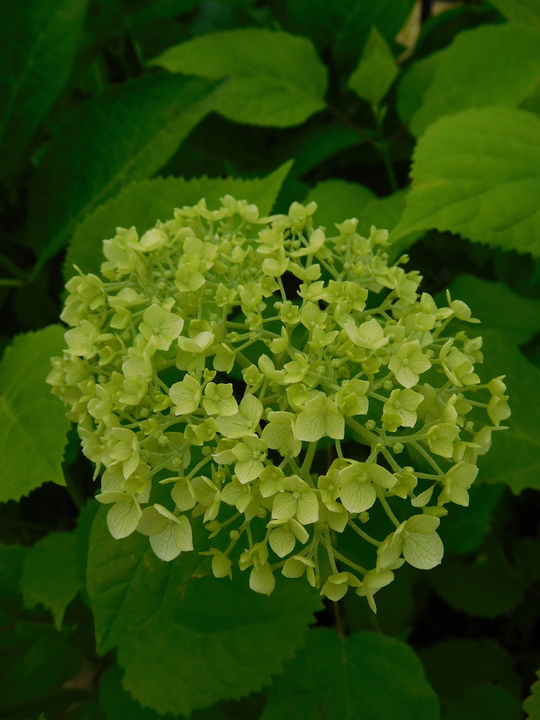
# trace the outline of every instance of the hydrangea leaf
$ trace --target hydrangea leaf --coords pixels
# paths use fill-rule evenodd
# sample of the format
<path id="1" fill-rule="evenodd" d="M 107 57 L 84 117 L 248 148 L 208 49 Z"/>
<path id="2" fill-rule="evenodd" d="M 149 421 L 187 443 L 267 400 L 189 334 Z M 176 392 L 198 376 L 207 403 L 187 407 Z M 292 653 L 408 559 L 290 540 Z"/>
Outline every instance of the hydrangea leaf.
<path id="1" fill-rule="evenodd" d="M 0 623 L 5 626 L 12 624 L 14 620 L 20 616 L 22 600 L 19 590 L 19 583 L 24 560 L 28 552 L 28 548 L 18 545 L 10 545 L 0 544 Z"/>
<path id="2" fill-rule="evenodd" d="M 531 695 L 524 700 L 523 707 L 524 710 L 527 714 L 527 720 L 540 720 L 540 670 L 536 672 L 538 679 L 531 687 Z"/>
<path id="3" fill-rule="evenodd" d="M 452 607 L 478 617 L 495 617 L 509 612 L 515 608 L 523 597 L 525 585 L 508 561 L 501 547 L 493 542 L 478 550 L 474 564 L 467 558 L 447 557 L 442 565 L 430 574 L 430 580 L 440 596 Z"/>
<path id="4" fill-rule="evenodd" d="M 167 590 L 167 598 L 158 614 L 122 639 L 118 649 L 118 661 L 125 671 L 123 685 L 142 705 L 152 707 L 160 713 L 189 714 L 192 710 L 209 706 L 221 699 L 237 699 L 269 683 L 272 675 L 281 671 L 283 661 L 291 658 L 301 643 L 316 610 L 321 607 L 318 593 L 304 583 L 295 583 L 279 578 L 274 591 L 269 597 L 253 593 L 246 585 L 245 579 L 237 574 L 232 581 L 209 578 L 200 578 L 182 587 L 172 581 Z M 154 671 L 148 674 L 149 664 Z"/>
<path id="5" fill-rule="evenodd" d="M 338 123 L 333 123 L 310 129 L 304 128 L 302 132 L 303 140 L 295 155 L 294 169 L 291 171 L 295 178 L 301 177 L 314 168 L 343 151 L 360 145 L 365 141 L 358 134 Z"/>
<path id="6" fill-rule="evenodd" d="M 510 691 L 519 690 L 520 682 L 513 668 L 513 660 L 510 654 L 500 645 L 492 639 L 473 640 L 452 638 L 419 650 L 419 655 L 425 667 L 427 678 L 439 696 L 446 701 L 454 699 L 477 686 L 495 685 Z"/>
<path id="7" fill-rule="evenodd" d="M 486 455 L 479 458 L 480 478 L 489 483 L 506 483 L 516 495 L 527 488 L 540 489 L 540 409 L 531 394 L 531 388 L 540 387 L 540 369 L 530 363 L 516 346 L 508 342 L 506 336 L 496 331 L 485 329 L 482 333 L 484 340 L 484 366 L 486 375 L 496 367 L 504 372 L 511 403 L 512 415 L 503 423 L 509 429 L 493 435 L 493 446 Z"/>
<path id="8" fill-rule="evenodd" d="M 334 223 L 342 222 L 345 218 L 357 217 L 367 203 L 375 197 L 374 193 L 368 188 L 359 184 L 336 179 L 330 179 L 318 183 L 306 196 L 304 203 L 316 202 L 318 206 L 315 216 L 316 223 L 325 227 L 329 236 L 335 235 L 335 228 Z"/>
<path id="9" fill-rule="evenodd" d="M 477 549 L 482 543 L 489 530 L 493 513 L 504 491 L 504 485 L 500 483 L 489 485 L 481 485 L 476 483 L 469 489 L 470 503 L 468 507 L 460 507 L 455 505 L 449 506 L 449 522 L 441 524 L 438 533 L 441 537 L 446 552 L 466 553 Z M 496 438 L 495 443 L 500 439 Z"/>
<path id="10" fill-rule="evenodd" d="M 150 708 L 143 708 L 122 686 L 122 671 L 116 664 L 107 668 L 103 674 L 99 686 L 99 703 L 105 716 L 106 720 L 118 720 L 118 718 L 129 718 L 129 720 L 173 720 L 173 716 L 169 714 L 164 717 Z M 197 711 L 190 715 L 191 720 L 226 720 L 225 716 L 217 706 L 208 710 Z"/>
<path id="11" fill-rule="evenodd" d="M 342 222 L 346 218 L 359 218 L 358 231 L 365 236 L 369 236 L 371 226 L 388 229 L 390 233 L 390 240 L 394 240 L 392 229 L 398 225 L 406 206 L 407 191 L 401 190 L 385 197 L 378 198 L 367 188 L 359 184 L 336 179 L 321 181 L 309 192 L 304 201 L 306 204 L 314 200 L 319 206 L 314 217 L 317 223 L 326 227 L 328 236 L 334 235 L 334 223 Z M 405 249 L 414 243 L 422 235 L 421 231 L 400 238 L 398 242 L 394 242 L 389 251 L 391 257 L 397 259 Z"/>
<path id="12" fill-rule="evenodd" d="M 509 653 L 493 640 L 450 639 L 438 643 L 426 649 L 422 649 L 419 654 L 425 666 L 428 679 L 443 701 L 445 708 L 445 716 L 450 720 L 474 720 L 479 717 L 488 717 L 497 720 L 520 720 L 521 716 L 519 701 L 516 696 L 520 689 L 519 679 L 513 668 L 513 660 Z"/>
<path id="13" fill-rule="evenodd" d="M 487 281 L 472 275 L 463 274 L 453 279 L 449 289 L 452 297 L 458 298 L 474 309 L 474 316 L 481 321 L 482 335 L 485 328 L 495 329 L 503 333 L 507 341 L 520 345 L 527 343 L 540 331 L 540 299 L 525 297 L 516 294 L 504 283 Z M 444 302 L 442 292 L 440 298 Z M 505 366 L 499 365 L 503 370 Z"/>
<path id="14" fill-rule="evenodd" d="M 524 253 L 529 252 L 536 256 L 540 256 L 540 213 L 537 202 L 540 185 L 540 119 L 531 113 L 513 108 L 495 106 L 479 109 L 470 109 L 449 117 L 444 117 L 435 122 L 421 138 L 415 150 L 412 173 L 413 183 L 407 201 L 407 208 L 394 234 L 396 240 L 413 232 L 428 229 L 453 232 L 474 241 Z"/>
<path id="15" fill-rule="evenodd" d="M 466 275 L 457 277 L 450 287 L 451 294 L 473 305 L 482 325 L 484 356 L 483 372 L 487 375 L 504 372 L 510 398 L 512 414 L 504 423 L 509 429 L 493 435 L 493 445 L 487 454 L 479 458 L 480 481 L 496 484 L 503 483 L 509 486 L 516 495 L 527 488 L 539 489 L 540 449 L 538 439 L 540 432 L 540 413 L 535 403 L 531 401 L 530 387 L 536 387 L 540 381 L 540 370 L 525 358 L 515 343 L 527 343 L 540 329 L 537 299 L 518 296 L 502 283 L 491 283 Z"/>
<path id="16" fill-rule="evenodd" d="M 437 720 L 439 716 L 438 699 L 426 680 L 421 663 L 411 648 L 401 641 L 374 632 L 358 632 L 343 640 L 333 630 L 315 629 L 308 633 L 305 646 L 285 668 L 285 673 L 274 681 L 262 719 L 273 720 L 293 716 L 299 720 L 311 720 L 316 717 L 347 718 L 361 718 L 365 720 L 393 720 L 398 717 L 404 720 Z"/>
<path id="17" fill-rule="evenodd" d="M 167 162 L 193 127 L 211 110 L 215 101 L 215 83 L 193 78 L 188 79 L 164 74 L 147 76 L 112 87 L 80 106 L 67 119 L 43 156 L 31 183 L 29 201 L 29 236 L 41 259 L 46 260 L 65 246 L 74 227 L 99 205 L 117 192 L 130 181 L 143 179 L 155 172 Z"/>
<path id="18" fill-rule="evenodd" d="M 446 702 L 445 720 L 475 720 L 479 717 L 488 717 L 492 720 L 522 720 L 522 711 L 519 699 L 504 688 L 487 683 L 483 683 L 474 686 Z"/>
<path id="19" fill-rule="evenodd" d="M 530 26 L 537 26 L 540 21 L 540 4 L 539 0 L 491 0 L 491 4 L 497 8 L 509 21 L 523 23 Z"/>
<path id="20" fill-rule="evenodd" d="M 117 645 L 125 634 L 159 612 L 172 572 L 177 578 L 177 587 L 183 577 L 186 581 L 200 562 L 200 558 L 193 553 L 181 556 L 183 560 L 175 564 L 162 562 L 155 555 L 148 542 L 147 538 L 139 534 L 134 534 L 120 541 L 116 541 L 111 537 L 106 525 L 106 509 L 102 508 L 95 518 L 90 535 L 87 574 L 87 587 L 96 627 L 96 639 L 98 652 L 105 653 Z"/>
<path id="21" fill-rule="evenodd" d="M 0 544 L 0 621 L 2 628 L 0 635 L 0 653 L 2 670 L 0 674 L 0 714 L 4 717 L 28 717 L 29 708 L 34 702 L 37 707 L 44 707 L 50 698 L 58 693 L 63 684 L 79 672 L 81 661 L 80 655 L 49 623 L 37 622 L 24 622 L 23 600 L 19 590 L 19 583 L 25 560 L 30 550 L 22 546 Z"/>
<path id="22" fill-rule="evenodd" d="M 64 275 L 66 279 L 76 273 L 72 265 L 76 265 L 86 272 L 98 273 L 102 259 L 102 240 L 114 236 L 117 226 L 129 228 L 134 225 L 140 233 L 153 226 L 157 219 L 165 219 L 170 216 L 173 208 L 197 203 L 201 197 L 206 197 L 209 208 L 218 203 L 220 197 L 231 194 L 256 204 L 263 215 L 271 212 L 281 186 L 293 163 L 288 161 L 266 177 L 245 180 L 234 178 L 195 178 L 187 180 L 183 178 L 156 178 L 132 182 L 113 197 L 100 205 L 83 219 L 76 228 L 69 246 L 64 267 Z"/>
<path id="23" fill-rule="evenodd" d="M 521 25 L 502 24 L 484 26 L 459 33 L 451 45 L 421 63 L 426 63 L 422 77 L 429 77 L 429 81 L 421 93 L 421 103 L 409 121 L 409 126 L 415 137 L 420 137 L 430 125 L 440 117 L 454 114 L 471 107 L 483 107 L 493 105 L 517 106 L 535 90 L 540 70 L 540 47 L 536 29 Z M 411 92 L 412 85 L 403 84 L 400 88 L 400 94 Z M 401 108 L 408 102 L 400 99 Z M 505 47 L 505 53 L 501 53 L 500 48 Z"/>
<path id="24" fill-rule="evenodd" d="M 74 533 L 51 533 L 35 544 L 28 552 L 25 558 L 20 585 L 25 605 L 31 607 L 40 603 L 52 612 L 56 628 L 60 631 L 65 610 L 83 586 L 83 578 L 80 573 L 78 552 L 79 547 L 77 538 Z"/>
<path id="25" fill-rule="evenodd" d="M 0 9 L 0 43 L 2 50 L 0 61 L 0 146 L 2 154 L 2 174 L 12 169 L 68 80 L 79 44 L 80 34 L 89 0 L 30 0 L 29 2 L 13 3 L 3 3 Z"/>
<path id="26" fill-rule="evenodd" d="M 399 115 L 403 122 L 407 123 L 416 112 L 421 108 L 424 95 L 430 85 L 433 81 L 434 75 L 444 51 L 441 51 L 420 59 L 413 63 L 401 77 L 397 87 L 397 110 Z"/>
<path id="27" fill-rule="evenodd" d="M 48 624 L 40 623 L 24 623 L 19 621 L 18 626 L 5 628 L 0 635 L 0 657 L 2 657 L 2 672 L 0 676 L 0 714 L 4 717 L 28 718 L 30 706 L 43 707 L 51 696 L 57 696 L 65 683 L 77 675 L 82 665 L 82 658 L 79 652 Z"/>
<path id="28" fill-rule="evenodd" d="M 367 40 L 371 28 L 375 25 L 388 44 L 392 43 L 407 19 L 414 4 L 414 0 L 404 0 L 397 4 L 391 0 L 380 0 L 376 3 L 365 0 L 335 0 L 331 2 L 324 0 L 287 0 L 283 4 L 290 25 L 294 31 L 311 37 L 317 44 L 330 49 L 339 66 L 348 71 L 352 70 L 362 48 Z"/>
<path id="29" fill-rule="evenodd" d="M 373 26 L 358 65 L 349 79 L 349 86 L 360 98 L 377 105 L 386 94 L 398 73 L 398 70 L 391 51 L 386 42 L 375 26 Z"/>
<path id="30" fill-rule="evenodd" d="M 271 674 L 279 671 L 283 660 L 290 658 L 300 643 L 314 612 L 321 606 L 318 593 L 302 583 L 294 586 L 279 583 L 271 598 L 258 596 L 249 590 L 245 578 L 236 573 L 232 582 L 204 576 L 209 568 L 201 567 L 202 556 L 194 552 L 184 553 L 175 562 L 165 563 L 157 559 L 143 536 L 136 534 L 120 541 L 113 540 L 107 531 L 104 513 L 101 509 L 96 518 L 91 532 L 88 565 L 88 591 L 95 620 L 98 651 L 104 653 L 117 646 L 120 663 L 126 672 L 124 686 L 140 702 L 163 713 L 167 712 L 188 714 L 192 709 L 212 704 L 219 699 L 240 697 L 268 682 Z M 157 668 L 156 673 L 147 674 L 148 663 Z M 255 634 L 259 640 L 255 645 L 250 641 Z"/>
<path id="31" fill-rule="evenodd" d="M 65 484 L 61 465 L 68 431 L 70 424 L 65 415 L 64 407 L 51 395 L 45 379 L 50 370 L 50 356 L 61 354 L 64 343 L 62 326 L 52 325 L 37 332 L 19 335 L 6 350 L 0 365 L 0 423 L 3 428 L 0 441 L 0 450 L 3 460 L 3 470 L 0 485 L 0 502 L 19 499 L 48 480 L 61 485 Z"/>
<path id="32" fill-rule="evenodd" d="M 222 115 L 236 122 L 258 125 L 283 127 L 300 124 L 313 114 L 324 108 L 324 98 L 328 81 L 326 68 L 309 40 L 281 31 L 275 32 L 260 28 L 244 28 L 227 31 L 209 33 L 172 47 L 151 62 L 175 73 L 182 73 L 212 79 L 229 79 L 220 96 L 217 109 Z"/>

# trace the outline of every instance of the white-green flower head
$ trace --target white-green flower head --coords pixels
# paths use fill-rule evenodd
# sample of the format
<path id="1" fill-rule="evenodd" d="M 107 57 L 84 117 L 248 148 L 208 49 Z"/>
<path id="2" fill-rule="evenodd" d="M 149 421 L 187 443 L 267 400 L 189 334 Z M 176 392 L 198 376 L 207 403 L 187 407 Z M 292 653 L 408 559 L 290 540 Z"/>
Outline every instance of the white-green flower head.
<path id="1" fill-rule="evenodd" d="M 338 601 L 351 587 L 375 608 L 374 594 L 394 578 L 393 571 L 405 562 L 424 570 L 441 563 L 443 548 L 437 529 L 448 503 L 469 504 L 468 491 L 477 474 L 476 458 L 490 449 L 492 433 L 510 414 L 503 376 L 483 383 L 475 367 L 482 362 L 481 339 L 450 331 L 452 320 L 475 322 L 466 304 L 448 297 L 448 307 L 438 307 L 431 295 L 419 293 L 420 274 L 387 263 L 388 232 L 372 228 L 368 238 L 360 236 L 354 218 L 328 229 L 314 226 L 315 204 L 293 204 L 288 214 L 261 218 L 256 206 L 225 196 L 218 209 L 208 210 L 205 201 L 174 211 L 174 218 L 140 234 L 132 227 L 105 241 L 101 277 L 80 272 L 67 283 L 68 296 L 62 318 L 69 326 L 63 358 L 55 358 L 48 382 L 69 407 L 68 415 L 78 426 L 84 453 L 102 472 L 100 501 L 108 506 L 108 525 L 115 539 L 137 532 L 147 536 L 156 556 L 167 562 L 190 550 L 207 554 L 215 577 L 230 577 L 236 568 L 248 570 L 251 589 L 268 595 L 274 588 L 276 571 L 289 578 L 303 578 L 329 598 Z M 206 528 L 207 541 L 193 540 L 192 527 Z M 345 549 L 355 548 L 353 559 Z"/>

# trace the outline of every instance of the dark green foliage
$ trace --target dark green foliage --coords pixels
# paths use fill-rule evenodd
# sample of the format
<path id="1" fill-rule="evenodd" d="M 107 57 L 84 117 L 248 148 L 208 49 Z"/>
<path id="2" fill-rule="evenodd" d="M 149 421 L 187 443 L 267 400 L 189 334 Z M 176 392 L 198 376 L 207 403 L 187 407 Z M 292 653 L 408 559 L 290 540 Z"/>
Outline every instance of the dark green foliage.
<path id="1" fill-rule="evenodd" d="M 540 535 L 540 0 L 481 0 L 420 19 L 411 0 L 7 0 L 0 7 L 0 436 L 0 717 L 9 720 L 155 720 L 189 716 L 195 720 L 399 720 L 519 720 L 523 708 L 530 720 L 539 720 Z M 157 559 L 141 534 L 113 541 L 96 502 L 92 472 L 60 404 L 45 383 L 50 357 L 62 353 L 64 329 L 58 324 L 64 282 L 77 271 L 99 272 L 102 240 L 114 235 L 117 225 L 144 230 L 204 196 L 211 207 L 226 193 L 256 203 L 264 214 L 286 211 L 292 201 L 319 203 L 315 219 L 331 233 L 334 223 L 355 216 L 363 234 L 373 225 L 390 230 L 392 259 L 406 252 L 424 277 L 424 290 L 442 301 L 445 291 L 469 304 L 482 326 L 485 377 L 505 376 L 512 414 L 484 457 L 467 508 L 452 506 L 440 532 L 447 553 L 440 567 L 426 573 L 405 566 L 377 596 L 378 616 L 353 592 L 337 604 L 326 602 L 304 580 L 280 579 L 269 597 L 248 590 L 247 573 L 219 580 L 212 577 L 209 559 L 193 551 L 168 564 Z M 354 538 L 342 541 L 355 558 Z"/>

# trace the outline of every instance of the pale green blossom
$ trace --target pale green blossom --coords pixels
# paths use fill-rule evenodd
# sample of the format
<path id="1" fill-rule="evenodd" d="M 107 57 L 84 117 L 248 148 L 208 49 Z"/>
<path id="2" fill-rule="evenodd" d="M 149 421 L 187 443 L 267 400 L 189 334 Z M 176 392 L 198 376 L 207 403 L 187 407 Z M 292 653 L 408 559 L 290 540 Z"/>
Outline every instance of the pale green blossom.
<path id="1" fill-rule="evenodd" d="M 420 569 L 434 568 L 443 558 L 443 546 L 437 530 L 448 504 L 468 505 L 468 492 L 477 475 L 476 459 L 490 449 L 493 429 L 501 426 L 510 412 L 503 376 L 481 381 L 482 339 L 452 330 L 453 318 L 474 324 L 471 310 L 462 301 L 448 297 L 448 306 L 438 307 L 431 295 L 420 292 L 420 274 L 388 263 L 388 232 L 372 227 L 368 238 L 358 233 L 359 221 L 352 218 L 327 229 L 316 226 L 315 204 L 293 203 L 286 214 L 262 218 L 256 206 L 226 195 L 215 208 L 204 201 L 171 211 L 172 218 L 138 234 L 133 226 L 104 241 L 101 275 L 80 272 L 67 282 L 67 297 L 61 319 L 68 324 L 63 357 L 54 358 L 47 382 L 67 406 L 69 419 L 77 423 L 83 451 L 102 475 L 98 501 L 107 507 L 107 525 L 115 539 L 137 532 L 147 537 L 155 554 L 166 562 L 194 549 L 210 557 L 214 577 L 229 578 L 237 569 L 249 571 L 249 586 L 258 593 L 271 594 L 278 570 L 287 578 L 304 578 L 327 598 L 337 602 L 351 587 L 375 609 L 375 593 L 390 582 L 404 561 Z M 375 567 L 363 569 L 347 557 L 348 547 L 369 541 Z"/>

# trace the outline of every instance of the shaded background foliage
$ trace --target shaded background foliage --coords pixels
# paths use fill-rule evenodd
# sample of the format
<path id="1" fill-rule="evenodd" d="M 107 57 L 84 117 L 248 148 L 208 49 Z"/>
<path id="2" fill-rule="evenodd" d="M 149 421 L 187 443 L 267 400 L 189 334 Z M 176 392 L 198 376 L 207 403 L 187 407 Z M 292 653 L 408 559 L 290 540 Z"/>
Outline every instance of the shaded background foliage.
<path id="1" fill-rule="evenodd" d="M 530 690 L 540 661 L 536 637 L 540 628 L 540 412 L 537 398 L 540 385 L 540 5 L 538 0 L 500 0 L 435 4 L 401 0 L 32 0 L 3 4 L 0 13 L 0 268 L 1 337 L 0 398 L 2 477 L 0 489 L 0 717 L 16 720 L 67 718 L 94 720 L 189 715 L 200 720 L 344 717 L 384 720 L 396 717 L 511 720 L 526 716 L 540 719 L 539 685 Z M 316 593 L 289 580 L 268 599 L 247 591 L 244 577 L 216 581 L 194 553 L 168 565 L 154 558 L 140 537 L 112 541 L 93 501 L 92 469 L 79 452 L 78 439 L 44 383 L 50 356 L 60 352 L 63 331 L 58 323 L 63 284 L 76 262 L 85 272 L 98 269 L 102 240 L 123 224 L 144 228 L 206 195 L 210 204 L 227 191 L 280 213 L 294 200 L 319 202 L 320 225 L 358 216 L 363 232 L 373 224 L 391 230 L 396 259 L 405 249 L 424 276 L 424 289 L 435 295 L 446 290 L 470 304 L 483 323 L 487 377 L 506 373 L 513 415 L 482 464 L 469 508 L 453 508 L 441 531 L 447 553 L 441 567 L 427 574 L 406 566 L 378 597 L 379 615 L 373 616 L 363 599 L 348 595 L 340 605 L 323 607 Z"/>

